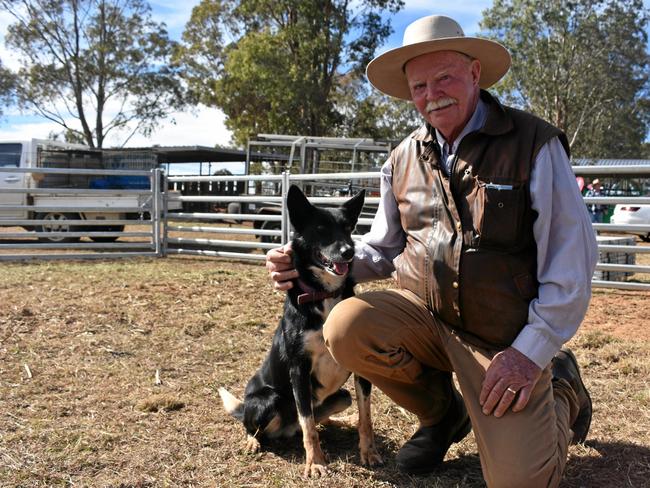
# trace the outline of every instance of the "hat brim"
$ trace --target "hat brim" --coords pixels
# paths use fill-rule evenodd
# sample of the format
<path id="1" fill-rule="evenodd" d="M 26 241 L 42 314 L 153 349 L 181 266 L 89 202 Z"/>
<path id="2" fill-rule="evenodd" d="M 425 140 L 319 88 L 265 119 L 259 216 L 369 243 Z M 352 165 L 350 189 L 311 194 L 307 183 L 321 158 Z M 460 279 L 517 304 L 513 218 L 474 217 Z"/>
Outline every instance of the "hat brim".
<path id="1" fill-rule="evenodd" d="M 471 37 L 455 37 L 438 39 L 411 44 L 390 50 L 378 56 L 368 64 L 366 72 L 368 79 L 375 88 L 388 95 L 405 100 L 411 100 L 411 95 L 404 69 L 405 64 L 411 59 L 424 54 L 441 51 L 457 51 L 479 60 L 481 65 L 481 73 L 479 84 L 481 88 L 488 88 L 501 79 L 507 72 L 511 64 L 511 57 L 507 49 L 497 42 L 486 39 Z"/>

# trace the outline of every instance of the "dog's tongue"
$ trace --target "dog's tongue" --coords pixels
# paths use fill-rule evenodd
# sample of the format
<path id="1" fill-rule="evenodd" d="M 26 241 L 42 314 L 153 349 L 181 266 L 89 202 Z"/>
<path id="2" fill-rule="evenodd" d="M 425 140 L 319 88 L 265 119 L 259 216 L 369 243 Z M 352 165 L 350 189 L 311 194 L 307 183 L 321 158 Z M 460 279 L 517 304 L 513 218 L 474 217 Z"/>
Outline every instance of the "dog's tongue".
<path id="1" fill-rule="evenodd" d="M 339 275 L 343 275 L 347 274 L 349 268 L 349 264 L 346 262 L 333 262 L 334 269 L 335 273 Z"/>

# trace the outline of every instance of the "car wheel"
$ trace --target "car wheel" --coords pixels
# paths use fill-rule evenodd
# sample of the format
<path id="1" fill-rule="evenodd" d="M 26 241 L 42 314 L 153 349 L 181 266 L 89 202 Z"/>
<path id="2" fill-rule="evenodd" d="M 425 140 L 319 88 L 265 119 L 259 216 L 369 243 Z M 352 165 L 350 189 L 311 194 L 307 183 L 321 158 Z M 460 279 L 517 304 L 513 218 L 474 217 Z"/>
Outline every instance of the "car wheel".
<path id="1" fill-rule="evenodd" d="M 78 214 L 57 212 L 38 213 L 35 219 L 49 221 L 48 223 L 40 225 L 36 227 L 38 232 L 55 232 L 59 233 L 66 232 L 73 232 L 75 228 L 80 229 L 80 226 L 71 226 L 65 223 L 68 220 L 80 220 L 81 218 Z M 44 236 L 39 238 L 40 242 L 63 243 L 79 242 L 80 237 L 50 237 Z"/>

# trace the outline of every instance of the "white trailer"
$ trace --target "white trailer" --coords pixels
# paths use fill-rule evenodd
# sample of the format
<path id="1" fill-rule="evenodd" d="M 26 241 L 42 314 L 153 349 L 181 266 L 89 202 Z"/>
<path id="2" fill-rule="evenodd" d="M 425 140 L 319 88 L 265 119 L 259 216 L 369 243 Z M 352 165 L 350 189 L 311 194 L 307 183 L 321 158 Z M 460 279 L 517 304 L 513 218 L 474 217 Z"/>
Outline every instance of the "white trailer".
<path id="1" fill-rule="evenodd" d="M 137 165 L 132 161 L 120 161 L 113 151 L 109 157 L 108 152 L 80 145 L 47 140 L 33 139 L 29 141 L 0 141 L 0 226 L 21 226 L 28 230 L 35 230 L 41 240 L 51 242 L 72 242 L 78 240 L 83 231 L 89 232 L 89 237 L 96 242 L 108 242 L 116 240 L 124 229 L 124 220 L 141 220 L 151 204 L 155 160 L 141 161 Z M 133 170 L 138 170 L 139 174 L 135 175 Z M 107 236 L 101 233 L 113 233 Z"/>

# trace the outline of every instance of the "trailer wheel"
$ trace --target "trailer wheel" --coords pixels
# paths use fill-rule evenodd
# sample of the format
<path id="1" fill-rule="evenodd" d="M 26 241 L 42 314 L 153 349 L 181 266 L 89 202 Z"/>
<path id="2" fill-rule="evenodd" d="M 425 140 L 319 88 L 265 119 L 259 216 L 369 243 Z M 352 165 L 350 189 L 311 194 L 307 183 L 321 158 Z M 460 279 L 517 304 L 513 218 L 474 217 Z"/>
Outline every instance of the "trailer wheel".
<path id="1" fill-rule="evenodd" d="M 281 226 L 280 222 L 272 221 L 264 221 L 260 228 L 260 229 L 265 230 L 280 230 Z M 272 243 L 280 245 L 281 243 L 281 236 L 276 236 L 260 235 L 260 241 L 264 243 Z"/>
<path id="2" fill-rule="evenodd" d="M 99 231 L 106 232 L 124 232 L 124 225 L 118 225 L 116 226 L 97 227 L 93 230 Z M 100 243 L 106 243 L 115 242 L 120 236 L 113 236 L 111 237 L 89 237 L 92 241 Z"/>
<path id="3" fill-rule="evenodd" d="M 52 223 L 42 224 L 37 227 L 37 232 L 72 232 L 75 227 L 79 228 L 81 227 L 68 225 L 64 222 L 67 220 L 80 220 L 81 218 L 78 214 L 57 212 L 38 213 L 35 219 L 49 221 Z M 80 238 L 78 237 L 38 237 L 41 242 L 61 243 L 79 242 Z"/>

